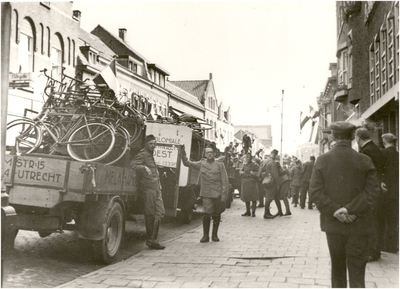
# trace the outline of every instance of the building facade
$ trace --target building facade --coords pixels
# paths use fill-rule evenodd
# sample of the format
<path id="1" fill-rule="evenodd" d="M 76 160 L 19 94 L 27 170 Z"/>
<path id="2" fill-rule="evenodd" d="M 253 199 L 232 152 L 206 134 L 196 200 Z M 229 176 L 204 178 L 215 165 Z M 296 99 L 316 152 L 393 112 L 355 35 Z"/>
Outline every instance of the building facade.
<path id="1" fill-rule="evenodd" d="M 34 117 L 41 109 L 46 97 L 43 92 L 46 85 L 46 78 L 43 74 L 43 70 L 47 69 L 47 74 L 60 81 L 63 74 L 91 82 L 95 76 L 102 76 L 102 72 L 107 67 L 113 66 L 114 75 L 117 85 L 114 90 L 119 101 L 130 101 L 135 108 L 147 115 L 167 117 L 171 109 L 191 114 L 200 119 L 204 119 L 205 113 L 204 105 L 196 97 L 167 81 L 169 73 L 158 65 L 150 62 L 125 42 L 127 29 L 121 28 L 116 36 L 99 25 L 90 33 L 80 28 L 81 12 L 73 9 L 73 2 L 11 2 L 11 21 L 9 28 L 11 36 L 10 53 L 9 59 L 10 73 L 8 100 L 7 122 L 23 116 Z M 212 87 L 207 90 L 208 95 L 213 91 Z"/>
<path id="2" fill-rule="evenodd" d="M 338 86 L 334 97 L 336 104 L 347 106 L 352 109 L 352 113 L 346 120 L 360 124 L 368 124 L 375 143 L 381 144 L 381 134 L 390 132 L 399 137 L 399 39 L 399 1 L 337 1 L 336 5 L 337 13 L 337 78 Z"/>
<path id="3" fill-rule="evenodd" d="M 212 73 L 210 73 L 208 80 L 191 80 L 171 81 L 172 84 L 197 97 L 197 98 L 203 106 L 205 111 L 204 116 L 205 121 L 213 128 L 205 131 L 205 138 L 210 141 L 216 143 L 217 146 L 222 152 L 229 143 L 234 141 L 234 128 L 231 122 L 231 109 L 224 110 L 222 102 L 219 103 L 215 92 L 214 83 L 212 77 Z"/>

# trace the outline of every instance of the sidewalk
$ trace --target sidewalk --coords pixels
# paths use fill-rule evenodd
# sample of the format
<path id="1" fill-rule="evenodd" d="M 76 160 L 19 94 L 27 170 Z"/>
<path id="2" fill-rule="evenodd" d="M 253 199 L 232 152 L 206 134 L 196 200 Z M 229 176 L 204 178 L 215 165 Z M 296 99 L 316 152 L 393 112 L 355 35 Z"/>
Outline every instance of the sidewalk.
<path id="1" fill-rule="evenodd" d="M 167 242 L 165 250 L 144 250 L 124 261 L 109 266 L 76 279 L 58 287 L 81 288 L 105 287 L 150 288 L 201 288 L 205 287 L 238 288 L 330 288 L 330 260 L 325 235 L 320 231 L 318 211 L 291 207 L 293 215 L 289 217 L 281 217 L 270 220 L 263 219 L 263 208 L 257 208 L 256 217 L 241 217 L 245 206 L 239 199 L 235 199 L 231 208 L 226 210 L 222 217 L 219 233 L 220 242 L 199 243 L 203 231 L 201 226 Z M 366 287 L 371 288 L 399 288 L 399 255 L 383 252 L 380 261 L 368 263 L 366 274 Z"/>

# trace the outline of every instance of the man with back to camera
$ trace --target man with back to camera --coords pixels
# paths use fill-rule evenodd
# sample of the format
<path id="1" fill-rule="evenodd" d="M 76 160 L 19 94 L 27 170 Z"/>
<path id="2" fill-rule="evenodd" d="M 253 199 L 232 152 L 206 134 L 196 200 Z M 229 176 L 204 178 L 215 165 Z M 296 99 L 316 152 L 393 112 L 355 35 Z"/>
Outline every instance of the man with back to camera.
<path id="1" fill-rule="evenodd" d="M 221 220 L 222 206 L 225 208 L 225 204 L 227 200 L 229 186 L 227 173 L 223 162 L 215 161 L 215 150 L 214 146 L 210 145 L 205 148 L 205 154 L 206 160 L 202 160 L 194 162 L 188 160 L 184 147 L 182 147 L 182 162 L 185 166 L 200 170 L 200 196 L 203 202 L 203 208 L 204 212 L 203 217 L 203 236 L 200 242 L 202 243 L 209 242 L 209 235 L 211 216 L 213 220 L 212 241 L 216 242 L 220 241 L 217 234 L 219 226 Z"/>
<path id="2" fill-rule="evenodd" d="M 340 121 L 331 124 L 332 137 L 337 143 L 332 150 L 320 156 L 314 166 L 309 189 L 311 198 L 320 212 L 321 228 L 326 234 L 331 260 L 331 282 L 332 288 L 345 288 L 347 284 L 346 272 L 348 268 L 350 287 L 365 288 L 365 273 L 368 251 L 368 235 L 372 233 L 371 223 L 373 218 L 372 210 L 375 200 L 379 193 L 379 183 L 376 170 L 370 158 L 351 149 L 351 142 L 354 138 L 355 125 L 346 122 Z"/>
<path id="3" fill-rule="evenodd" d="M 310 156 L 310 161 L 305 163 L 302 170 L 302 175 L 300 191 L 300 205 L 301 209 L 305 209 L 305 203 L 309 189 L 309 185 L 312 173 L 315 160 L 315 156 Z M 312 203 L 310 199 L 310 194 L 308 194 L 308 209 L 312 209 Z"/>
<path id="4" fill-rule="evenodd" d="M 391 133 L 382 134 L 382 141 L 385 148 L 382 150 L 384 175 L 382 187 L 383 219 L 383 223 L 387 225 L 386 231 L 381 232 L 382 239 L 382 251 L 397 253 L 399 246 L 399 154 L 395 147 L 396 143 L 397 137 Z"/>
<path id="5" fill-rule="evenodd" d="M 283 214 L 279 197 L 278 184 L 279 186 L 279 176 L 278 167 L 275 161 L 276 156 L 278 155 L 278 151 L 274 148 L 264 162 L 260 166 L 257 176 L 261 179 L 265 178 L 266 176 L 271 175 L 273 182 L 269 185 L 264 185 L 265 197 L 264 219 L 272 219 L 278 216 L 283 216 Z M 278 210 L 278 212 L 275 216 L 270 213 L 270 203 L 274 200 Z"/>
<path id="6" fill-rule="evenodd" d="M 370 134 L 367 128 L 362 127 L 355 130 L 355 139 L 359 147 L 359 152 L 366 155 L 370 157 L 376 169 L 379 182 L 382 183 L 383 175 L 383 160 L 381 151 L 377 145 L 371 140 Z M 378 195 L 375 205 L 373 209 L 373 213 L 374 217 L 372 226 L 375 232 L 369 236 L 368 252 L 368 261 L 374 261 L 379 259 L 381 254 L 380 245 L 379 238 L 380 240 L 379 232 L 382 232 L 381 227 L 383 227 L 382 216 L 382 208 L 381 194 Z"/>
<path id="7" fill-rule="evenodd" d="M 161 184 L 158 171 L 157 166 L 154 160 L 153 154 L 156 144 L 156 138 L 152 135 L 147 135 L 145 138 L 145 144 L 143 149 L 134 157 L 129 166 L 137 171 L 139 175 L 139 179 L 144 188 L 145 200 L 145 222 L 147 237 L 146 245 L 153 249 L 164 249 L 165 247 L 160 244 L 157 240 L 160 222 L 165 215 L 165 211 L 162 197 Z"/>

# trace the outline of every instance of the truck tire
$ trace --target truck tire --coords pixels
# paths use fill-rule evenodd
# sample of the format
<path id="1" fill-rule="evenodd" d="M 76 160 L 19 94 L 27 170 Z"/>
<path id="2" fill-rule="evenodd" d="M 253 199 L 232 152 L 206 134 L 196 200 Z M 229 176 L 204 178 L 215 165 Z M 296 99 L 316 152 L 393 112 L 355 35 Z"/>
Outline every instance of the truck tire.
<path id="1" fill-rule="evenodd" d="M 120 246 L 125 229 L 125 221 L 124 214 L 123 210 L 121 206 L 118 202 L 114 202 L 111 207 L 107 216 L 106 223 L 106 235 L 104 239 L 96 241 L 92 241 L 92 246 L 93 250 L 94 258 L 99 261 L 107 264 L 111 263 L 118 251 Z"/>
<path id="2" fill-rule="evenodd" d="M 193 209 L 185 209 L 181 211 L 181 217 L 182 221 L 186 224 L 190 224 L 193 218 Z"/>

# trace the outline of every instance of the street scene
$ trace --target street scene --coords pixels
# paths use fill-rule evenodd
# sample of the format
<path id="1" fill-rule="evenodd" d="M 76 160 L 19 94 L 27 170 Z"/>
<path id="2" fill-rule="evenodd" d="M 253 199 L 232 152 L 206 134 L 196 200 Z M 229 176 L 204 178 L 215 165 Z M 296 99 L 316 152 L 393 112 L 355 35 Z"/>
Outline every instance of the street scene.
<path id="1" fill-rule="evenodd" d="M 51 1 L 47 2 L 2 2 L 1 102 L 2 288 L 106 288 L 110 287 L 147 288 L 303 288 L 399 288 L 399 1 L 275 1 L 129 1 L 123 2 Z"/>

